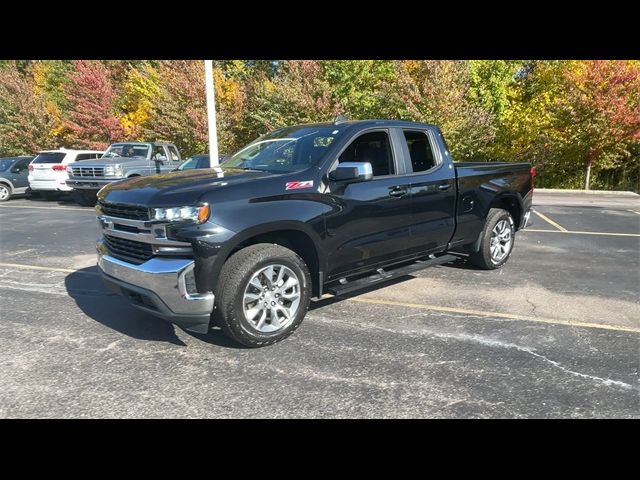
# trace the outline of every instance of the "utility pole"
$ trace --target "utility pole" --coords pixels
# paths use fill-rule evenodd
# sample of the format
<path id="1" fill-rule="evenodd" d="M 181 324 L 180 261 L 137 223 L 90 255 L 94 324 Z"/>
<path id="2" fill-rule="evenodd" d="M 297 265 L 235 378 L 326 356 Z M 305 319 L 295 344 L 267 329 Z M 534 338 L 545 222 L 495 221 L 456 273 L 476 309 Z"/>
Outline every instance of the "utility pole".
<path id="1" fill-rule="evenodd" d="M 213 76 L 213 69 L 212 60 L 205 60 L 205 82 L 208 120 L 209 149 L 210 165 L 212 168 L 219 165 L 218 158 L 217 131 L 216 120 L 215 94 Z"/>

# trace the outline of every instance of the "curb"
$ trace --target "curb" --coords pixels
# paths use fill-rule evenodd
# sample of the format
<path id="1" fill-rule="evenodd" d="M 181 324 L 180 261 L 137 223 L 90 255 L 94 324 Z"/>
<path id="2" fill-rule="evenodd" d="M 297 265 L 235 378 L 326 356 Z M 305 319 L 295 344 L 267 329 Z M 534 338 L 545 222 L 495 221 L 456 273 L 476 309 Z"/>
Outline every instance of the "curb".
<path id="1" fill-rule="evenodd" d="M 636 196 L 640 196 L 640 195 L 634 192 L 628 191 L 619 191 L 597 190 L 586 190 L 564 189 L 555 189 L 539 188 L 535 188 L 535 192 L 552 193 L 568 193 L 590 195 L 602 194 L 609 195 L 617 195 Z"/>

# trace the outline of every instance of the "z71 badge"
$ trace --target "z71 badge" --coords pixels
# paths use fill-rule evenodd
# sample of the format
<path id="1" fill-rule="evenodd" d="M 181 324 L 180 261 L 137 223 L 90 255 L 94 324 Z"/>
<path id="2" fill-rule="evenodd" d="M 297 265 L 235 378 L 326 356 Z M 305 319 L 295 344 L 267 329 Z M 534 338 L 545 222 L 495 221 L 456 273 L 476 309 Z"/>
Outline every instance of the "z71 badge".
<path id="1" fill-rule="evenodd" d="M 313 180 L 308 180 L 306 181 L 297 181 L 287 182 L 286 185 L 286 190 L 300 189 L 311 188 L 313 187 Z"/>

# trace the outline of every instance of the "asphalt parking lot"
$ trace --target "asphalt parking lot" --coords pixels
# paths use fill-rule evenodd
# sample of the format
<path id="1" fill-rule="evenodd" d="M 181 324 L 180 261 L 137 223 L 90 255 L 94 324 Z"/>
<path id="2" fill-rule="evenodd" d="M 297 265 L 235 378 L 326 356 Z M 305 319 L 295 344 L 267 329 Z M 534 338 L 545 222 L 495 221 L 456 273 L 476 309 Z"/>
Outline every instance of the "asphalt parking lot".
<path id="1" fill-rule="evenodd" d="M 122 299 L 109 293 L 96 274 L 94 248 L 97 230 L 93 209 L 80 207 L 70 202 L 16 199 L 0 206 L 0 418 L 177 417 L 343 418 L 347 417 L 508 418 L 640 418 L 640 197 L 631 195 L 538 193 L 534 196 L 534 225 L 517 235 L 514 253 L 504 269 L 490 272 L 475 270 L 460 262 L 434 267 L 358 295 L 316 302 L 296 335 L 271 347 L 253 350 L 238 347 L 216 330 L 206 335 L 190 334 L 129 307 Z"/>

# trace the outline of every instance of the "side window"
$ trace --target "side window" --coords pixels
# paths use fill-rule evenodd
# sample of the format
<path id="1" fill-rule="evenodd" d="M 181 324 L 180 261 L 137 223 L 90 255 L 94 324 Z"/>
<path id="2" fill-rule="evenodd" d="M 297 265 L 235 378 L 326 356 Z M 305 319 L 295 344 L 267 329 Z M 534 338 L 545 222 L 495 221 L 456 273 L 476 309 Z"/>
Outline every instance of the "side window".
<path id="1" fill-rule="evenodd" d="M 28 159 L 22 159 L 17 162 L 16 165 L 18 167 L 22 170 L 26 170 L 28 166 L 32 159 L 30 158 L 26 158 Z"/>
<path id="2" fill-rule="evenodd" d="M 94 154 L 78 154 L 76 157 L 75 161 L 79 161 L 84 160 L 96 158 L 94 156 Z"/>
<path id="3" fill-rule="evenodd" d="M 152 154 L 152 158 L 155 159 L 156 157 L 156 155 L 158 155 L 166 157 L 166 154 L 163 146 L 154 146 L 153 149 Z"/>
<path id="4" fill-rule="evenodd" d="M 388 133 L 384 131 L 377 131 L 364 134 L 356 138 L 343 152 L 339 158 L 339 163 L 348 162 L 367 162 L 371 163 L 374 177 L 395 174 L 394 162 Z"/>
<path id="5" fill-rule="evenodd" d="M 170 160 L 173 162 L 178 162 L 180 161 L 178 153 L 176 147 L 172 146 L 168 146 L 169 156 Z"/>
<path id="6" fill-rule="evenodd" d="M 413 172 L 419 172 L 428 170 L 436 166 L 436 163 L 430 143 L 426 133 L 421 131 L 404 130 L 404 134 L 411 160 Z"/>

